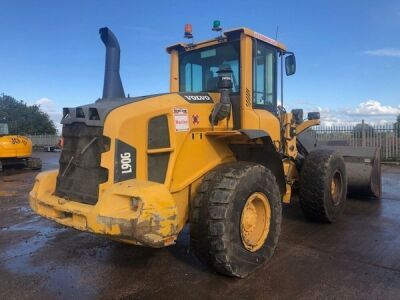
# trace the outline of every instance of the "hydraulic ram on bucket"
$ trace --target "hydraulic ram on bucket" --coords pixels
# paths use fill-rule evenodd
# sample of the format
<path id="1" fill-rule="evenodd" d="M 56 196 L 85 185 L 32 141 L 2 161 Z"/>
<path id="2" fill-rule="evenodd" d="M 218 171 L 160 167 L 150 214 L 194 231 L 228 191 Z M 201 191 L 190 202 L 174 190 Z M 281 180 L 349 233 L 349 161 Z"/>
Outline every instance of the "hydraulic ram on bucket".
<path id="1" fill-rule="evenodd" d="M 307 134 L 302 134 L 298 136 L 298 140 L 301 144 L 302 148 L 308 152 L 317 149 L 328 149 L 338 151 L 343 157 L 346 165 L 346 169 L 348 184 L 348 194 L 355 196 L 372 196 L 377 198 L 381 198 L 381 176 L 380 155 L 380 151 L 379 147 L 355 147 L 346 145 L 346 141 L 336 141 L 326 142 L 318 141 L 313 137 Z"/>

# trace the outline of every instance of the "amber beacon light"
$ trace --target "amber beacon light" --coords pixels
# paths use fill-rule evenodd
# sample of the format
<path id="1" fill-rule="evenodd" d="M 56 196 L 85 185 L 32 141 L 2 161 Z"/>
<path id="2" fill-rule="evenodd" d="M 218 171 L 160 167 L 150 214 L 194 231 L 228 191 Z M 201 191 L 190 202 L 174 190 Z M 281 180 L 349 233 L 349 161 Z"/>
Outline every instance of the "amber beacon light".
<path id="1" fill-rule="evenodd" d="M 193 38 L 192 29 L 192 25 L 190 24 L 185 24 L 184 33 L 184 38 L 188 38 L 189 39 Z"/>

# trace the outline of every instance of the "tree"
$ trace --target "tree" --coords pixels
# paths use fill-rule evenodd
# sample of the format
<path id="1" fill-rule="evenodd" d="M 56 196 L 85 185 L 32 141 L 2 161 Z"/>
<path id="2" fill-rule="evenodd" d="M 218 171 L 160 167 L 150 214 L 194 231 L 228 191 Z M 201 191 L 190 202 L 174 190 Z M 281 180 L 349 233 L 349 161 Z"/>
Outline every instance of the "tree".
<path id="1" fill-rule="evenodd" d="M 48 114 L 40 110 L 40 106 L 36 105 L 32 105 L 30 106 L 21 100 L 17 100 L 10 96 L 4 94 L 0 94 L 0 123 L 7 123 L 8 125 L 10 134 L 28 135 L 37 134 L 56 134 L 56 128 L 53 122 L 50 118 Z"/>
<path id="2" fill-rule="evenodd" d="M 360 124 L 356 124 L 353 129 L 353 134 L 360 136 L 361 136 L 362 132 L 362 130 L 367 133 L 374 133 L 374 128 L 370 125 L 366 123 L 358 123 Z"/>

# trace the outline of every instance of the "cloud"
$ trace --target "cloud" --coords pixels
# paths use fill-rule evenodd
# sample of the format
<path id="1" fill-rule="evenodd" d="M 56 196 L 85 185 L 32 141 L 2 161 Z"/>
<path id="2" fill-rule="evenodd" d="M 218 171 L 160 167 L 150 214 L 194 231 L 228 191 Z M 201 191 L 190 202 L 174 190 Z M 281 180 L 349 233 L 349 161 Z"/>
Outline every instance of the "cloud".
<path id="1" fill-rule="evenodd" d="M 370 124 L 384 124 L 396 122 L 396 116 L 400 114 L 400 104 L 397 108 L 389 105 L 383 105 L 380 101 L 374 100 L 366 100 L 353 107 L 343 107 L 336 109 L 332 109 L 328 107 L 323 107 L 316 105 L 309 101 L 300 100 L 295 102 L 295 106 L 291 105 L 288 105 L 287 110 L 294 108 L 302 107 L 304 110 L 304 116 L 306 117 L 308 112 L 315 111 L 319 111 L 321 116 L 321 124 L 325 126 L 342 125 L 354 125 L 359 123 L 363 120 Z"/>
<path id="2" fill-rule="evenodd" d="M 382 49 L 368 50 L 367 50 L 362 53 L 369 55 L 376 56 L 395 57 L 400 57 L 400 49 L 390 48 L 380 48 Z"/>
<path id="3" fill-rule="evenodd" d="M 57 129 L 58 133 L 60 133 L 62 128 L 62 126 L 60 123 L 62 116 L 61 109 L 57 107 L 57 106 L 54 101 L 48 98 L 44 97 L 45 98 L 41 98 L 34 103 L 37 105 L 39 105 L 41 110 L 49 115 L 50 118 L 54 123 Z"/>
<path id="4" fill-rule="evenodd" d="M 396 108 L 396 107 L 382 105 L 379 101 L 373 100 L 368 100 L 364 102 L 361 102 L 355 109 L 351 110 L 351 109 L 347 111 L 347 114 L 351 116 L 351 115 L 358 116 L 395 116 L 399 114 L 400 114 L 400 106 Z"/>
<path id="5" fill-rule="evenodd" d="M 37 106 L 38 105 L 44 105 L 42 104 L 46 105 L 53 104 L 53 101 L 47 98 L 42 98 L 36 101 Z"/>

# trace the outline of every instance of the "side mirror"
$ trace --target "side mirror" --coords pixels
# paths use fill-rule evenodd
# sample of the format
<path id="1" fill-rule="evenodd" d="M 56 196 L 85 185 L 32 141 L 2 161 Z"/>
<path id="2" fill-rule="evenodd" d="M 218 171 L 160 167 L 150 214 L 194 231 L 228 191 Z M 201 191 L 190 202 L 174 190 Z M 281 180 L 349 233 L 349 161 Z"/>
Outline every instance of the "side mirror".
<path id="1" fill-rule="evenodd" d="M 303 109 L 292 109 L 291 113 L 293 114 L 293 117 L 297 125 L 298 124 L 299 124 L 303 122 Z"/>
<path id="2" fill-rule="evenodd" d="M 296 62 L 295 55 L 293 54 L 291 54 L 285 57 L 285 65 L 286 75 L 289 76 L 295 74 L 296 70 Z"/>
<path id="3" fill-rule="evenodd" d="M 309 112 L 308 115 L 308 119 L 311 120 L 316 120 L 320 119 L 320 112 Z"/>

